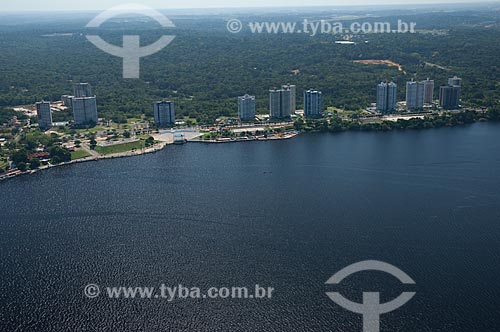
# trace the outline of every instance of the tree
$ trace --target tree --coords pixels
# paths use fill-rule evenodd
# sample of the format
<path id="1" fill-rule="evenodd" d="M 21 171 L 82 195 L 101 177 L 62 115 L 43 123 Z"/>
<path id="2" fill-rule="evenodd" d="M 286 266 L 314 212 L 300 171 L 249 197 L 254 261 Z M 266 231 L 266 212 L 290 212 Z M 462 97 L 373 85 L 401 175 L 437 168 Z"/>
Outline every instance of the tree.
<path id="1" fill-rule="evenodd" d="M 146 147 L 150 147 L 150 146 L 154 145 L 154 138 L 150 136 L 146 139 Z"/>
<path id="2" fill-rule="evenodd" d="M 39 159 L 35 158 L 30 161 L 30 168 L 33 169 L 38 169 L 41 165 L 41 163 Z"/>
<path id="3" fill-rule="evenodd" d="M 28 161 L 28 152 L 24 149 L 19 149 L 21 150 L 14 151 L 11 156 L 11 160 L 15 163 L 17 164 L 22 163 L 27 163 Z"/>
<path id="4" fill-rule="evenodd" d="M 94 150 L 97 145 L 97 142 L 93 137 L 90 141 L 90 149 L 93 150 Z"/>
<path id="5" fill-rule="evenodd" d="M 70 151 L 65 148 L 59 146 L 55 146 L 50 149 L 50 155 L 52 159 L 51 160 L 53 164 L 56 164 L 64 162 L 71 161 L 71 155 Z"/>
<path id="6" fill-rule="evenodd" d="M 497 121 L 500 120 L 500 107 L 498 106 L 494 106 L 496 107 L 493 107 L 489 110 L 488 115 L 489 119 L 493 121 Z"/>
<path id="7" fill-rule="evenodd" d="M 23 172 L 27 170 L 27 166 L 26 163 L 22 162 L 21 162 L 17 164 L 17 168 L 21 171 Z"/>

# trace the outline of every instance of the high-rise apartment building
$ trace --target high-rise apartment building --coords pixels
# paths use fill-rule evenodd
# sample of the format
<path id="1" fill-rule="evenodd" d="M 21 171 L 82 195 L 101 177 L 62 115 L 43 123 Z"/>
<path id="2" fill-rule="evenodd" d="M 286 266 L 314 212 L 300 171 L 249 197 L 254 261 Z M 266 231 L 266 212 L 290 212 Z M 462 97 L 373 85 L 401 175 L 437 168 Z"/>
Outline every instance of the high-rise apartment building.
<path id="1" fill-rule="evenodd" d="M 71 100 L 71 105 L 73 109 L 74 120 L 74 124 L 79 125 L 96 124 L 98 121 L 98 115 L 96 97 L 92 95 L 92 91 L 91 87 L 89 83 L 79 83 L 74 85 L 74 96 L 64 96 L 67 97 L 66 101 Z"/>
<path id="2" fill-rule="evenodd" d="M 429 78 L 421 83 L 425 84 L 424 85 L 424 103 L 427 104 L 432 104 L 434 100 L 434 91 L 435 87 L 434 80 L 430 80 Z"/>
<path id="3" fill-rule="evenodd" d="M 440 106 L 446 109 L 451 109 L 458 108 L 460 103 L 460 99 L 462 83 L 462 79 L 456 76 L 448 79 L 448 86 L 440 86 L 439 96 Z"/>
<path id="4" fill-rule="evenodd" d="M 461 87 L 456 85 L 454 86 L 441 86 L 440 89 L 439 96 L 440 106 L 446 109 L 454 109 L 459 107 L 460 99 Z"/>
<path id="5" fill-rule="evenodd" d="M 276 90 L 272 89 L 270 92 L 270 118 L 289 118 L 292 113 L 292 104 L 291 106 L 292 97 L 291 99 L 292 91 L 289 89 L 284 89 Z"/>
<path id="6" fill-rule="evenodd" d="M 52 119 L 51 106 L 50 102 L 48 102 L 43 101 L 35 104 L 39 126 L 42 130 L 48 129 L 52 127 L 53 123 Z"/>
<path id="7" fill-rule="evenodd" d="M 387 83 L 381 82 L 377 87 L 377 111 L 384 113 L 389 113 L 395 111 L 397 102 L 397 85 L 393 82 Z"/>
<path id="8" fill-rule="evenodd" d="M 68 107 L 72 107 L 72 100 L 74 97 L 75 96 L 66 95 L 62 95 L 61 98 L 62 105 Z"/>
<path id="9" fill-rule="evenodd" d="M 449 78 L 448 81 L 448 85 L 451 86 L 462 86 L 462 79 L 456 76 L 452 77 L 454 78 Z"/>
<path id="10" fill-rule="evenodd" d="M 170 101 L 161 101 L 154 103 L 154 114 L 155 124 L 159 127 L 171 126 L 175 125 L 175 113 L 174 102 Z"/>
<path id="11" fill-rule="evenodd" d="M 72 99 L 73 114 L 74 116 L 74 122 L 76 125 L 95 124 L 98 122 L 98 115 L 97 108 L 96 97 L 84 97 L 76 98 L 76 97 Z"/>
<path id="12" fill-rule="evenodd" d="M 92 92 L 91 85 L 88 83 L 78 83 L 74 85 L 74 97 L 79 98 L 93 97 Z"/>
<path id="13" fill-rule="evenodd" d="M 310 89 L 304 93 L 304 115 L 307 117 L 316 117 L 321 115 L 322 113 L 322 92 Z"/>
<path id="14" fill-rule="evenodd" d="M 243 121 L 251 121 L 255 120 L 256 112 L 256 105 L 255 96 L 251 96 L 247 94 L 246 95 L 238 97 L 238 115 L 240 120 Z"/>
<path id="15" fill-rule="evenodd" d="M 422 109 L 424 105 L 425 89 L 425 82 L 416 82 L 412 80 L 406 84 L 406 105 L 409 110 L 413 110 Z"/>
<path id="16" fill-rule="evenodd" d="M 282 88 L 284 90 L 290 90 L 290 94 L 291 102 L 290 100 L 291 110 L 291 114 L 294 114 L 296 111 L 296 87 L 295 85 L 287 84 L 288 85 L 283 85 Z"/>

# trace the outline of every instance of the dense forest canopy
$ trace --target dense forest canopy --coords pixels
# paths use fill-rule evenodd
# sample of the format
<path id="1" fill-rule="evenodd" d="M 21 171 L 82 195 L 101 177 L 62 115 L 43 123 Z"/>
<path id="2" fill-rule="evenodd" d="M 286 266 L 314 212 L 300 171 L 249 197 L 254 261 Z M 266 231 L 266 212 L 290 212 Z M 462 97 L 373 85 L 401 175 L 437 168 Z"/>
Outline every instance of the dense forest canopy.
<path id="1" fill-rule="evenodd" d="M 393 80 L 399 84 L 399 100 L 404 99 L 404 84 L 412 78 L 419 80 L 429 77 L 436 81 L 436 98 L 439 85 L 446 84 L 447 78 L 456 75 L 464 78 L 463 100 L 473 105 L 492 106 L 500 100 L 500 76 L 498 66 L 498 55 L 500 51 L 500 30 L 498 13 L 480 9 L 473 11 L 438 12 L 385 10 L 357 20 L 395 22 L 399 19 L 417 23 L 417 29 L 427 33 L 405 34 L 373 34 L 352 36 L 357 45 L 339 45 L 334 43 L 345 36 L 324 34 L 313 37 L 303 34 L 253 34 L 248 31 L 233 35 L 226 30 L 227 15 L 190 15 L 170 17 L 177 27 L 169 33 L 177 35 L 173 43 L 159 53 L 141 60 L 141 80 L 123 80 L 122 75 L 122 60 L 102 52 L 87 41 L 85 25 L 93 17 L 82 15 L 59 15 L 45 19 L 37 18 L 22 24 L 0 22 L 0 107 L 30 104 L 42 99 L 56 101 L 63 94 L 71 94 L 73 82 L 91 82 L 97 95 L 100 115 L 118 120 L 142 114 L 152 115 L 152 102 L 166 98 L 174 100 L 179 114 L 208 122 L 219 116 L 235 116 L 237 109 L 237 96 L 247 93 L 256 95 L 258 112 L 266 114 L 268 106 L 268 89 L 287 83 L 296 84 L 298 89 L 298 108 L 302 103 L 301 91 L 311 87 L 322 91 L 325 105 L 354 110 L 366 107 L 375 101 L 375 85 L 381 81 Z M 163 32 L 156 24 L 142 18 L 127 21 L 125 28 L 119 19 L 105 24 L 98 33 L 106 40 L 119 45 L 124 34 L 139 34 L 143 45 L 156 41 Z M 312 20 L 350 14 L 362 16 L 360 12 L 303 12 L 290 14 L 236 15 L 242 22 L 263 21 L 289 21 L 300 22 L 305 18 Z M 352 60 L 387 59 L 402 65 L 403 72 L 394 67 L 356 63 Z"/>

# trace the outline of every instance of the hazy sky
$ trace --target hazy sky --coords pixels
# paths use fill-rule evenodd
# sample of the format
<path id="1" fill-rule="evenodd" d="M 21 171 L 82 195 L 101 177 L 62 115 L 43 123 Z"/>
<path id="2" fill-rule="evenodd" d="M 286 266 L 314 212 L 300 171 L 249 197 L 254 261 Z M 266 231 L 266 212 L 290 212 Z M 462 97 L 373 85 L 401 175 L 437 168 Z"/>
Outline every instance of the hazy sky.
<path id="1" fill-rule="evenodd" d="M 261 7 L 318 6 L 357 5 L 390 4 L 425 4 L 469 2 L 471 3 L 478 2 L 473 0 L 371 0 L 246 0 L 216 0 L 212 1 L 196 0 L 108 0 L 85 0 L 81 1 L 67 0 L 4 0 L 0 2 L 0 11 L 37 11 L 42 10 L 46 11 L 69 10 L 98 10 L 105 9 L 120 4 L 132 2 L 139 3 L 158 9 L 179 8 L 215 8 L 238 7 Z"/>

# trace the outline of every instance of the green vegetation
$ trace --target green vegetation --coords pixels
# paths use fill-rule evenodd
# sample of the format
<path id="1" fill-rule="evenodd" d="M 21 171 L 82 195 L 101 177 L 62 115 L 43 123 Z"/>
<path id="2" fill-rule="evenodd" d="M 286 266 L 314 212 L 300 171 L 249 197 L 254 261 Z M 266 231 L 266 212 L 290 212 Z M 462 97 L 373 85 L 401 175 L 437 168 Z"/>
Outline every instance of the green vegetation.
<path id="1" fill-rule="evenodd" d="M 57 164 L 65 162 L 71 161 L 71 153 L 67 149 L 60 146 L 55 146 L 51 148 L 50 149 L 51 163 L 53 164 Z"/>
<path id="2" fill-rule="evenodd" d="M 30 168 L 34 170 L 34 169 L 38 169 L 41 165 L 41 161 L 37 158 L 34 158 L 30 160 Z"/>
<path id="3" fill-rule="evenodd" d="M 141 80 L 122 80 L 122 59 L 113 57 L 90 45 L 85 37 L 82 20 L 71 21 L 47 20 L 35 26 L 18 24 L 3 27 L 0 36 L 0 106 L 30 104 L 38 100 L 58 100 L 62 94 L 71 94 L 73 82 L 86 81 L 92 84 L 97 95 L 100 115 L 121 126 L 143 117 L 152 118 L 152 102 L 162 99 L 175 100 L 177 116 L 195 120 L 199 124 L 211 125 L 218 116 L 235 116 L 237 109 L 236 97 L 247 92 L 257 96 L 257 113 L 268 113 L 268 89 L 289 82 L 297 85 L 299 109 L 302 103 L 302 91 L 311 87 L 322 90 L 325 106 L 332 106 L 350 111 L 362 109 L 375 102 L 375 85 L 382 80 L 393 80 L 399 84 L 399 100 L 404 99 L 404 82 L 413 78 L 418 79 L 433 78 L 438 86 L 446 83 L 449 76 L 457 75 L 463 78 L 464 84 L 462 99 L 471 105 L 492 106 L 500 99 L 498 59 L 500 52 L 500 30 L 496 13 L 483 10 L 448 12 L 406 12 L 385 10 L 362 21 L 382 20 L 394 23 L 399 19 L 416 22 L 418 29 L 430 31 L 435 29 L 444 30 L 443 34 L 380 34 L 358 35 L 351 38 L 357 45 L 338 45 L 334 43 L 345 36 L 319 34 L 314 37 L 302 34 L 231 34 L 226 31 L 224 18 L 220 16 L 187 16 L 175 21 L 177 39 L 162 51 L 141 61 Z M 161 33 L 157 28 L 150 29 L 142 20 L 128 22 L 127 30 L 140 34 L 144 45 L 156 40 Z M 303 13 L 281 17 L 262 15 L 261 20 L 301 22 L 306 16 L 310 21 L 325 18 L 325 13 Z M 352 61 L 365 59 L 387 59 L 401 64 L 403 71 L 383 65 L 364 65 Z M 98 32 L 107 41 L 121 44 L 123 29 L 104 30 Z M 60 32 L 62 28 L 67 33 L 76 33 L 73 37 L 48 38 L 40 35 Z M 255 20 L 254 16 L 240 16 L 243 23 Z M 344 12 L 344 22 L 347 26 L 352 13 Z"/>
<path id="4" fill-rule="evenodd" d="M 143 139 L 138 141 L 121 144 L 118 144 L 104 147 L 98 146 L 95 147 L 95 151 L 101 154 L 106 155 L 120 153 L 129 152 L 129 151 L 142 149 L 146 147 L 146 143 Z"/>
<path id="5" fill-rule="evenodd" d="M 450 113 L 439 115 L 435 114 L 431 115 L 426 115 L 423 119 L 419 118 L 415 118 L 407 120 L 389 121 L 381 121 L 370 122 L 353 119 L 346 120 L 336 116 L 331 117 L 327 119 L 315 120 L 308 119 L 305 121 L 300 119 L 295 122 L 295 129 L 305 132 L 329 132 L 358 131 L 380 131 L 403 130 L 413 130 L 446 127 L 451 127 L 470 124 L 480 121 L 500 121 L 500 111 L 497 106 L 486 113 L 481 113 L 473 111 L 468 111 L 456 113 Z"/>
<path id="6" fill-rule="evenodd" d="M 0 160 L 0 173 L 6 172 L 5 171 L 9 169 L 9 164 L 8 162 L 4 160 Z"/>
<path id="7" fill-rule="evenodd" d="M 10 157 L 10 158 L 13 162 L 17 164 L 22 163 L 27 163 L 28 161 L 28 152 L 26 149 L 22 148 L 21 149 L 13 151 Z"/>
<path id="8" fill-rule="evenodd" d="M 214 125 L 216 119 L 224 119 L 219 125 L 230 124 L 237 111 L 237 96 L 248 93 L 256 96 L 257 114 L 268 114 L 268 89 L 290 83 L 297 85 L 297 106 L 301 109 L 304 90 L 312 87 L 323 92 L 323 103 L 327 111 L 324 119 L 298 119 L 294 127 L 302 132 L 379 131 L 432 128 L 498 120 L 500 99 L 498 57 L 500 53 L 500 17 L 484 7 L 467 11 L 427 12 L 418 9 L 409 13 L 397 9 L 376 11 L 362 21 L 387 21 L 393 24 L 399 19 L 418 23 L 416 28 L 427 32 L 414 34 L 318 35 L 314 37 L 303 34 L 231 34 L 227 32 L 224 16 L 186 16 L 176 21 L 175 41 L 164 50 L 141 61 L 141 80 L 122 80 L 122 61 L 90 45 L 85 37 L 84 24 L 93 17 L 80 16 L 66 20 L 55 19 L 19 20 L 15 15 L 3 17 L 0 33 L 0 137 L 7 140 L 0 150 L 0 170 L 9 168 L 8 159 L 21 169 L 37 169 L 49 152 L 51 163 L 55 164 L 88 156 L 84 149 L 70 153 L 63 145 L 74 143 L 78 148 L 84 143 L 104 155 L 126 152 L 151 146 L 156 142 L 148 135 L 141 135 L 140 141 L 104 147 L 96 146 L 102 131 L 109 141 L 133 137 L 132 122 L 149 122 L 153 117 L 151 103 L 166 98 L 175 101 L 177 118 L 185 120 L 187 125 Z M 398 84 L 398 99 L 403 101 L 406 80 L 432 78 L 436 83 L 436 99 L 439 86 L 447 83 L 448 78 L 455 75 L 463 78 L 462 104 L 466 106 L 484 106 L 489 108 L 489 113 L 469 112 L 426 115 L 424 119 L 403 120 L 395 122 L 364 118 L 366 107 L 375 102 L 375 87 L 378 82 L 392 80 Z M 99 116 L 107 120 L 106 125 L 79 129 L 66 126 L 54 128 L 58 134 L 46 135 L 36 128 L 36 120 L 7 108 L 20 105 L 30 105 L 39 100 L 57 101 L 64 94 L 71 94 L 73 82 L 90 82 L 98 99 Z M 156 41 L 163 32 L 141 20 L 130 19 L 127 25 L 129 34 L 139 34 L 143 45 Z M 279 17 L 275 14 L 262 14 L 258 20 L 300 22 L 306 17 L 311 21 L 325 18 L 325 13 L 302 12 Z M 124 30 L 100 28 L 99 35 L 111 43 L 121 44 Z M 364 65 L 354 60 L 391 60 L 400 65 L 400 69 L 383 65 Z M 244 136 L 227 131 L 205 133 L 204 139 Z M 72 118 L 72 109 L 53 112 L 54 121 L 66 121 Z M 345 10 L 335 14 L 342 16 L 346 26 L 359 14 Z M 356 45 L 339 45 L 334 42 L 344 38 L 352 39 Z M 255 20 L 255 16 L 239 15 L 244 24 Z M 74 36 L 41 37 L 63 31 Z M 260 136 L 276 132 L 266 129 Z"/>
<path id="9" fill-rule="evenodd" d="M 24 120 L 27 118 L 24 114 L 10 110 L 4 109 L 0 109 L 0 125 L 6 123 L 12 119 L 15 115 L 18 119 L 19 120 Z"/>
<path id="10" fill-rule="evenodd" d="M 73 160 L 82 159 L 91 156 L 91 154 L 86 151 L 82 149 L 78 150 L 71 152 L 71 159 Z"/>

